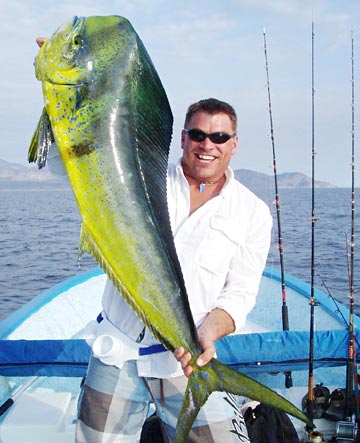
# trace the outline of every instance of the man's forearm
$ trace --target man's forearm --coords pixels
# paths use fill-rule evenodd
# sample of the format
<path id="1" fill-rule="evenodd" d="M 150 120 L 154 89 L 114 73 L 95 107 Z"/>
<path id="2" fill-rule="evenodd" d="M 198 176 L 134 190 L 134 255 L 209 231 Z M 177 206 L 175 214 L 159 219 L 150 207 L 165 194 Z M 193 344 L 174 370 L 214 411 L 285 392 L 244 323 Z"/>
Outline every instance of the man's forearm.
<path id="1" fill-rule="evenodd" d="M 203 323 L 198 329 L 198 336 L 200 345 L 204 352 L 197 358 L 196 364 L 202 366 L 208 363 L 215 355 L 215 341 L 235 331 L 235 324 L 231 316 L 227 312 L 222 309 L 217 308 L 210 312 Z M 193 371 L 191 364 L 192 355 L 188 352 L 186 354 L 184 348 L 180 347 L 175 351 L 174 355 L 181 363 L 185 375 L 190 376 Z"/>
<path id="2" fill-rule="evenodd" d="M 222 309 L 217 308 L 210 312 L 203 323 L 198 329 L 198 336 L 201 344 L 202 340 L 215 342 L 217 340 L 235 331 L 235 324 L 233 319 L 226 311 Z"/>

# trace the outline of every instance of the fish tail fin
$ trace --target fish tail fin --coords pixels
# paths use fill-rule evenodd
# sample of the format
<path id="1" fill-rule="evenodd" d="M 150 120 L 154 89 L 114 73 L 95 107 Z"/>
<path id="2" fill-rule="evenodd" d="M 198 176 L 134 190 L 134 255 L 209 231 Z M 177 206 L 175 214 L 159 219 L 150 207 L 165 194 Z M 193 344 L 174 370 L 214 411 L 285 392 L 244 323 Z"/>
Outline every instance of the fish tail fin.
<path id="1" fill-rule="evenodd" d="M 307 424 L 308 426 L 313 427 L 312 421 L 299 409 L 289 401 L 266 386 L 248 377 L 241 373 L 234 370 L 215 359 L 213 359 L 210 363 L 218 380 L 217 385 L 219 390 L 242 396 L 247 397 L 253 400 L 261 402 L 282 410 L 286 413 L 291 415 Z"/>
<path id="2" fill-rule="evenodd" d="M 176 432 L 175 434 L 174 443 L 184 443 L 201 408 L 205 403 L 212 392 L 216 390 L 208 382 L 206 374 L 202 383 L 199 379 L 206 373 L 202 373 L 202 368 L 196 368 L 189 378 L 177 423 Z"/>
<path id="3" fill-rule="evenodd" d="M 256 381 L 240 373 L 235 371 L 214 358 L 209 364 L 203 367 L 196 367 L 193 373 L 189 378 L 187 387 L 178 420 L 174 443 L 182 443 L 184 442 L 200 409 L 205 403 L 210 394 L 215 391 L 226 392 L 246 397 L 264 403 L 282 410 L 286 413 L 298 418 L 312 428 L 314 427 L 312 422 L 306 415 L 290 402 L 267 387 Z"/>

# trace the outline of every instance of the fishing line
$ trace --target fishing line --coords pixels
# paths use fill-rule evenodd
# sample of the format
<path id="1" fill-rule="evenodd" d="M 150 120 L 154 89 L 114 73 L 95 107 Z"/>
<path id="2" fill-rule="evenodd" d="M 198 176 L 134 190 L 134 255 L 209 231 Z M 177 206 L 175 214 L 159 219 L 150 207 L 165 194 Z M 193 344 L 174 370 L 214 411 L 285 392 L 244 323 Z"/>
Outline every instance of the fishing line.
<path id="1" fill-rule="evenodd" d="M 318 274 L 318 277 L 321 279 L 322 285 L 325 289 L 328 295 L 334 304 L 336 308 L 336 310 L 335 312 L 339 314 L 341 317 L 343 321 L 346 328 L 349 328 L 349 324 L 341 310 L 337 301 L 333 295 L 331 294 L 330 290 L 326 284 L 324 280 L 320 274 Z M 355 334 L 354 335 L 354 342 L 355 340 L 357 346 L 360 347 L 360 344 Z"/>
<path id="2" fill-rule="evenodd" d="M 278 245 L 280 261 L 281 277 L 282 305 L 282 326 L 284 331 L 289 330 L 289 322 L 286 290 L 285 277 L 285 273 L 282 235 L 280 211 L 280 202 L 278 190 L 277 169 L 274 134 L 273 123 L 271 99 L 269 74 L 267 50 L 266 33 L 264 27 L 263 33 L 265 62 L 267 82 L 268 102 L 270 125 L 270 130 L 272 146 L 273 166 L 275 189 L 275 199 L 277 219 Z M 285 371 L 285 384 L 286 388 L 292 387 L 292 379 L 290 371 Z"/>
<path id="3" fill-rule="evenodd" d="M 324 287 L 327 293 L 327 294 L 333 302 L 336 308 L 336 313 L 340 314 L 345 326 L 348 328 L 349 326 L 349 324 L 341 310 L 337 301 L 330 291 L 329 287 L 328 287 L 320 273 L 318 276 L 320 278 L 322 286 Z"/>

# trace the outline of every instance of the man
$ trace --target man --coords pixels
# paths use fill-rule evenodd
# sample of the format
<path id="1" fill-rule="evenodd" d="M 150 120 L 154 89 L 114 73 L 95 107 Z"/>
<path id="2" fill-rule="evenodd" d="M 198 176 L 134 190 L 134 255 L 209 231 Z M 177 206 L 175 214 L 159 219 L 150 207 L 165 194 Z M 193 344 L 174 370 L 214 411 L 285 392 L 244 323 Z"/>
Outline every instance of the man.
<path id="1" fill-rule="evenodd" d="M 178 164 L 168 167 L 168 206 L 175 244 L 182 269 L 192 312 L 203 352 L 197 359 L 197 365 L 204 365 L 215 356 L 215 341 L 224 336 L 241 330 L 249 312 L 254 306 L 259 284 L 269 248 L 272 219 L 266 205 L 247 189 L 235 180 L 229 164 L 238 147 L 237 122 L 236 113 L 230 105 L 215 99 L 200 100 L 189 107 L 181 136 L 182 158 Z M 176 423 L 187 381 L 193 369 L 190 364 L 191 355 L 180 348 L 173 354 L 164 351 L 139 320 L 109 280 L 103 294 L 103 311 L 99 317 L 91 359 L 80 399 L 76 438 L 77 443 L 139 442 L 141 429 L 149 410 L 149 403 L 153 401 L 170 439 L 174 437 Z M 199 414 L 189 435 L 188 442 L 249 442 L 244 422 L 233 398 L 225 393 L 216 392 L 211 395 Z M 104 336 L 113 338 L 117 345 L 104 350 L 103 341 Z M 148 352 L 139 356 L 137 352 L 139 342 Z"/>

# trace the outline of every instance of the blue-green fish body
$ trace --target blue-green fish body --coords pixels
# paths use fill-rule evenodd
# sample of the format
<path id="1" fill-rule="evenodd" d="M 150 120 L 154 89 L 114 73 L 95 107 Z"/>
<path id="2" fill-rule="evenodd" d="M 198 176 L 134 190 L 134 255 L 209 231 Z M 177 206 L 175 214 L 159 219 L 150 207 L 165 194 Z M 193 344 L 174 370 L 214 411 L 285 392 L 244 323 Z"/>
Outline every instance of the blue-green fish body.
<path id="1" fill-rule="evenodd" d="M 43 85 L 45 108 L 29 149 L 29 161 L 38 161 L 40 168 L 44 165 L 51 140 L 55 139 L 78 205 L 82 220 L 81 248 L 90 252 L 97 260 L 122 295 L 154 335 L 171 351 L 182 346 L 194 356 L 194 371 L 189 380 L 178 422 L 175 442 L 184 442 L 199 410 L 212 391 L 227 391 L 273 405 L 307 422 L 307 417 L 290 403 L 266 387 L 232 370 L 214 359 L 204 367 L 196 367 L 195 360 L 201 352 L 171 231 L 166 200 L 166 173 L 172 129 L 172 115 L 166 95 L 155 69 L 140 39 L 128 21 L 121 16 L 76 18 L 72 22 L 64 25 L 43 45 L 35 62 L 36 75 Z"/>

